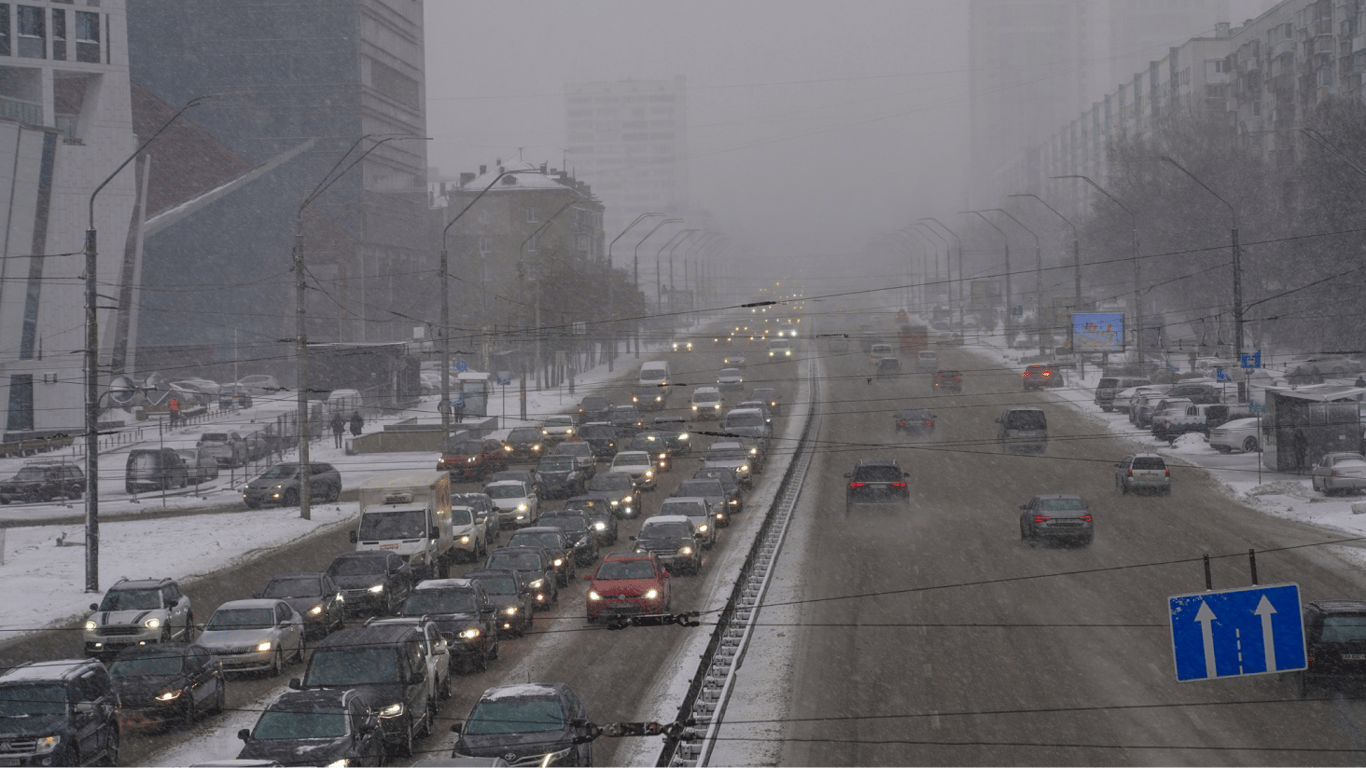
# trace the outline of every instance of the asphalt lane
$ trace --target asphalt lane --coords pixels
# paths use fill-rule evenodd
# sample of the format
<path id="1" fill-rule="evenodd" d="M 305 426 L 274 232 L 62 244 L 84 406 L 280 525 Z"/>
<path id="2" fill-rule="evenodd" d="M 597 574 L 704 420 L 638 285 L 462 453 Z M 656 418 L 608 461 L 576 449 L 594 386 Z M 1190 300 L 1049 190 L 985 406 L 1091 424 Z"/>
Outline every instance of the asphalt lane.
<path id="1" fill-rule="evenodd" d="M 1300 701 L 1294 674 L 1179 684 L 1175 680 L 1165 598 L 1204 589 L 1201 555 L 1217 556 L 1212 571 L 1216 590 L 1249 585 L 1247 549 L 1256 549 L 1261 583 L 1297 582 L 1305 600 L 1364 595 L 1362 575 L 1325 546 L 1272 550 L 1340 538 L 1330 532 L 1262 515 L 1233 503 L 1201 470 L 1174 468 L 1171 496 L 1119 496 L 1114 487 L 1114 462 L 1141 447 L 1110 435 L 1096 419 L 1077 413 L 1046 392 L 1023 392 L 1019 377 L 961 349 L 945 349 L 940 364 L 964 370 L 964 393 L 935 395 L 928 374 L 906 374 L 892 383 L 867 382 L 865 355 L 826 351 L 820 398 L 823 418 L 801 522 L 811 527 L 810 546 L 782 554 L 806 572 L 798 653 L 788 688 L 792 719 L 785 724 L 781 765 L 1359 764 L 1366 744 L 1360 723 L 1366 704 L 1342 694 L 1319 694 L 1323 700 Z M 1097 520 L 1091 547 L 1033 546 L 1019 540 L 1019 505 L 1048 492 L 1077 492 L 1087 499 Z M 862 457 L 893 457 L 911 474 L 912 504 L 844 513 L 844 474 Z M 1051 442 L 1043 458 L 1003 455 L 995 444 L 995 420 L 1004 406 L 1039 405 L 1048 413 Z M 935 436 L 919 441 L 895 435 L 891 413 L 906 406 L 928 406 L 939 416 Z"/>

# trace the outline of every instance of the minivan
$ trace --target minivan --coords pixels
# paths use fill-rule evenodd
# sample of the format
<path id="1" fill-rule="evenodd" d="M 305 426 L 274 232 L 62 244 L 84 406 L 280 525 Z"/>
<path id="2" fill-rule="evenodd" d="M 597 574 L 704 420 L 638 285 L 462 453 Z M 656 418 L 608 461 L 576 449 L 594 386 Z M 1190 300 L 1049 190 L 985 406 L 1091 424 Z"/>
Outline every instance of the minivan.
<path id="1" fill-rule="evenodd" d="M 1040 408 L 1017 407 L 1005 409 L 1000 417 L 995 420 L 998 425 L 998 439 L 1003 451 L 1019 453 L 1044 453 L 1047 446 L 1047 419 L 1044 411 Z"/>
<path id="2" fill-rule="evenodd" d="M 649 361 L 641 364 L 638 383 L 644 387 L 659 387 L 666 399 L 670 391 L 671 373 L 668 361 Z"/>
<path id="3" fill-rule="evenodd" d="M 694 392 L 691 399 L 691 411 L 698 419 L 720 419 L 723 405 L 722 396 L 718 388 L 709 386 L 705 387 L 698 387 Z"/>
<path id="4" fill-rule="evenodd" d="M 183 487 L 189 484 L 188 470 L 184 462 L 174 449 L 167 448 L 157 449 L 135 449 L 130 452 L 126 462 L 125 473 L 125 491 L 130 494 L 152 490 L 164 490 Z"/>

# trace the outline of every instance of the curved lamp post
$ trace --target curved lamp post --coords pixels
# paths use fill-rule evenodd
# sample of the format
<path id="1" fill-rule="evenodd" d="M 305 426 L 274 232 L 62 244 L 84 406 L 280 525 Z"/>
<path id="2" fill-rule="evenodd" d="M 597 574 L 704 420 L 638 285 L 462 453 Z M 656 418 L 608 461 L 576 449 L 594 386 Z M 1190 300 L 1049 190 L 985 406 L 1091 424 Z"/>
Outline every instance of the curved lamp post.
<path id="1" fill-rule="evenodd" d="M 1012 288 L 1009 243 L 1008 236 L 998 227 L 993 223 L 980 211 L 960 211 L 958 215 L 976 214 L 986 223 L 1002 235 L 1004 243 L 1005 265 L 1005 302 L 1006 310 L 1005 325 L 1007 336 L 1010 339 L 1011 315 L 1012 306 L 1011 302 Z"/>
<path id="2" fill-rule="evenodd" d="M 633 281 L 638 295 L 642 295 L 640 291 L 638 261 L 638 253 L 640 246 L 662 227 L 667 224 L 683 222 L 683 218 L 669 218 L 661 221 L 636 243 L 633 253 Z M 636 358 L 640 357 L 639 320 L 637 318 L 634 331 L 634 353 Z"/>
<path id="3" fill-rule="evenodd" d="M 964 333 L 964 313 L 965 309 L 964 292 L 964 267 L 961 240 L 955 232 L 934 217 L 924 217 L 916 221 L 934 223 L 947 232 L 953 237 L 958 249 L 958 293 L 959 315 L 959 329 L 960 334 Z"/>
<path id="4" fill-rule="evenodd" d="M 984 209 L 989 212 L 997 212 L 1007 217 L 1031 235 L 1035 241 L 1036 249 L 1036 312 L 1035 323 L 1041 355 L 1047 353 L 1043 344 L 1042 324 L 1043 318 L 1043 297 L 1041 245 L 1037 234 L 1004 209 Z"/>
<path id="5" fill-rule="evenodd" d="M 912 226 L 918 227 L 919 230 L 935 238 L 936 243 L 941 242 L 945 245 L 945 276 L 944 280 L 946 284 L 944 288 L 946 297 L 950 297 L 950 291 L 947 283 L 950 279 L 950 261 L 951 243 L 945 237 L 932 227 L 926 223 L 918 220 Z M 940 281 L 936 257 L 936 271 L 935 269 L 936 282 Z M 933 314 L 933 307 L 930 312 Z"/>

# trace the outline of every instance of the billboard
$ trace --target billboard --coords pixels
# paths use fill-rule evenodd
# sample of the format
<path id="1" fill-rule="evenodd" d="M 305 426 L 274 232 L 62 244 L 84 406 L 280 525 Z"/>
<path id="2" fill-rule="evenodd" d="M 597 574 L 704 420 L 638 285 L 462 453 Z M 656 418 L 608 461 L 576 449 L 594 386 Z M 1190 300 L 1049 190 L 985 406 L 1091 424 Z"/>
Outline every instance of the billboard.
<path id="1" fill-rule="evenodd" d="M 1073 351 L 1078 353 L 1089 352 L 1123 352 L 1125 347 L 1124 330 L 1124 317 L 1122 313 L 1074 313 L 1072 317 L 1073 327 Z"/>

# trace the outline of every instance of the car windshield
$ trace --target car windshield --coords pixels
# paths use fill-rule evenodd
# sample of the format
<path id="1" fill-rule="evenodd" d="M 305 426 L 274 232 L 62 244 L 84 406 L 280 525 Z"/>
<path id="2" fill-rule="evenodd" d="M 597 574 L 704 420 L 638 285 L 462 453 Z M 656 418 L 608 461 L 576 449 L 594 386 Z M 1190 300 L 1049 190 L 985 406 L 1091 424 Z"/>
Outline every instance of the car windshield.
<path id="1" fill-rule="evenodd" d="M 581 407 L 585 410 L 600 410 L 605 408 L 611 403 L 606 397 L 587 397 L 582 400 Z"/>
<path id="2" fill-rule="evenodd" d="M 727 448 L 719 449 L 713 448 L 708 450 L 705 456 L 705 461 L 742 461 L 748 459 L 747 452 L 744 448 Z"/>
<path id="3" fill-rule="evenodd" d="M 229 438 L 226 433 L 205 433 L 201 438 L 201 442 L 227 442 Z"/>
<path id="4" fill-rule="evenodd" d="M 557 699 L 501 699 L 489 701 L 481 701 L 471 714 L 464 731 L 469 735 L 514 734 L 558 731 L 565 728 L 565 720 L 561 705 Z"/>
<path id="5" fill-rule="evenodd" d="M 348 733 L 346 711 L 339 707 L 323 707 L 302 711 L 287 703 L 280 709 L 269 709 L 262 714 L 251 734 L 253 740 L 333 739 L 343 737 Z"/>
<path id="6" fill-rule="evenodd" d="M 541 558 L 537 553 L 529 552 L 510 553 L 504 552 L 496 552 L 490 555 L 485 567 L 492 569 L 507 569 L 527 571 L 543 569 Z"/>
<path id="7" fill-rule="evenodd" d="M 322 594 L 320 580 L 315 576 L 307 576 L 305 577 L 293 577 L 272 579 L 261 594 L 265 598 L 281 599 L 318 596 Z"/>
<path id="8" fill-rule="evenodd" d="M 1135 457 L 1131 468 L 1141 470 L 1162 470 L 1166 468 L 1164 460 L 1159 457 Z"/>
<path id="9" fill-rule="evenodd" d="M 694 403 L 706 403 L 719 401 L 720 397 L 719 393 L 705 392 L 707 393 L 695 393 L 692 399 Z"/>
<path id="10" fill-rule="evenodd" d="M 516 594 L 516 581 L 511 577 L 503 576 L 499 577 L 485 576 L 478 576 L 478 580 L 484 587 L 487 593 L 499 595 L 511 595 Z"/>
<path id="11" fill-rule="evenodd" d="M 667 522 L 665 523 L 648 523 L 642 527 L 638 538 L 650 539 L 686 538 L 691 535 L 687 525 L 680 522 Z"/>
<path id="12" fill-rule="evenodd" d="M 511 483 L 504 485 L 495 485 L 487 487 L 485 491 L 492 499 L 507 499 L 522 498 L 527 495 L 525 488 L 521 483 Z"/>
<path id="13" fill-rule="evenodd" d="M 1346 458 L 1336 460 L 1332 466 L 1336 468 L 1347 468 L 1358 469 L 1366 467 L 1366 460 L 1358 458 Z"/>
<path id="14" fill-rule="evenodd" d="M 482 442 L 475 440 L 466 440 L 455 443 L 448 451 L 448 453 L 457 454 L 479 454 L 482 450 Z"/>
<path id="15" fill-rule="evenodd" d="M 310 660 L 304 681 L 304 687 L 353 687 L 358 685 L 394 683 L 400 682 L 398 648 L 383 646 L 356 646 L 316 650 Z"/>
<path id="16" fill-rule="evenodd" d="M 176 653 L 158 653 L 150 655 L 115 659 L 109 668 L 109 675 L 114 679 L 148 676 L 164 677 L 179 674 L 182 670 L 184 663 L 184 658 Z"/>
<path id="17" fill-rule="evenodd" d="M 475 591 L 468 589 L 417 589 L 412 592 L 405 602 L 401 613 L 405 616 L 420 616 L 428 614 L 474 613 L 478 611 Z"/>
<path id="18" fill-rule="evenodd" d="M 1046 417 L 1042 411 L 1011 411 L 1006 420 L 1006 428 L 1015 429 L 1040 430 L 1046 429 Z"/>
<path id="19" fill-rule="evenodd" d="M 1098 389 L 1110 389 L 1115 388 L 1120 381 L 1116 378 L 1105 377 L 1100 380 L 1097 386 Z"/>
<path id="20" fill-rule="evenodd" d="M 537 468 L 539 472 L 563 472 L 572 471 L 577 466 L 573 456 L 565 456 L 549 457 L 542 459 Z"/>
<path id="21" fill-rule="evenodd" d="M 776 389 L 758 388 L 753 391 L 753 398 L 761 400 L 773 400 L 776 396 Z"/>
<path id="22" fill-rule="evenodd" d="M 1318 640 L 1325 642 L 1333 642 L 1340 643 L 1366 640 L 1366 615 L 1331 615 L 1324 617 Z"/>
<path id="23" fill-rule="evenodd" d="M 361 516 L 358 537 L 366 541 L 422 538 L 426 531 L 426 510 L 421 508 L 413 509 L 379 510 L 367 510 Z"/>
<path id="24" fill-rule="evenodd" d="M 158 588 L 146 589 L 112 590 L 105 595 L 100 606 L 100 611 L 154 610 L 162 607 Z"/>
<path id="25" fill-rule="evenodd" d="M 451 513 L 452 524 L 455 526 L 467 526 L 474 524 L 473 511 L 465 507 L 453 507 Z"/>
<path id="26" fill-rule="evenodd" d="M 547 419 L 544 423 L 546 427 L 556 427 L 560 428 L 564 427 L 573 426 L 573 421 L 571 417 L 566 416 L 564 417 L 554 417 Z"/>
<path id="27" fill-rule="evenodd" d="M 727 417 L 725 424 L 726 427 L 736 427 L 765 426 L 765 421 L 762 415 L 758 413 L 749 413 L 745 414 L 732 414 Z"/>
<path id="28" fill-rule="evenodd" d="M 380 557 L 353 557 L 335 560 L 329 567 L 327 572 L 333 576 L 356 576 L 378 574 L 383 574 L 386 570 L 386 558 Z"/>
<path id="29" fill-rule="evenodd" d="M 558 535 L 547 532 L 520 532 L 513 535 L 508 542 L 508 546 L 526 546 L 541 547 L 553 550 L 563 548 Z"/>
<path id="30" fill-rule="evenodd" d="M 901 412 L 900 417 L 903 420 L 930 420 L 933 418 L 929 411 L 922 409 L 910 409 Z"/>
<path id="31" fill-rule="evenodd" d="M 66 713 L 66 694 L 65 687 L 61 685 L 16 685 L 4 687 L 0 693 L 0 718 L 14 718 L 47 715 L 62 715 Z"/>
<path id="32" fill-rule="evenodd" d="M 738 369 L 728 368 L 729 369 L 724 369 L 720 372 L 719 377 L 725 379 L 739 379 L 741 375 Z"/>
<path id="33" fill-rule="evenodd" d="M 699 471 L 695 474 L 695 478 L 701 478 L 714 479 L 721 483 L 725 487 L 732 487 L 735 485 L 733 473 L 726 469 L 704 469 Z"/>
<path id="34" fill-rule="evenodd" d="M 591 446 L 581 442 L 574 442 L 560 445 L 555 451 L 555 455 L 568 456 L 572 457 L 576 456 L 585 457 L 591 456 Z"/>
<path id="35" fill-rule="evenodd" d="M 531 428 L 518 428 L 511 431 L 508 437 L 508 442 L 533 442 L 539 439 L 541 435 L 538 430 Z"/>
<path id="36" fill-rule="evenodd" d="M 42 468 L 34 467 L 23 467 L 11 480 L 18 482 L 27 482 L 42 481 L 45 477 L 45 473 Z"/>
<path id="37" fill-rule="evenodd" d="M 615 435 L 615 431 L 611 426 L 605 425 L 590 425 L 580 429 L 580 435 L 586 439 L 593 439 L 610 438 Z"/>
<path id="38" fill-rule="evenodd" d="M 614 461 L 614 466 L 644 466 L 650 463 L 649 455 L 641 454 L 632 455 L 630 454 L 620 454 Z"/>
<path id="39" fill-rule="evenodd" d="M 541 520 L 544 524 L 570 531 L 580 531 L 587 530 L 588 526 L 587 521 L 582 517 L 566 515 L 567 516 L 556 516 L 546 517 Z"/>
<path id="40" fill-rule="evenodd" d="M 298 471 L 298 465 L 281 463 L 283 464 L 277 464 L 264 472 L 259 479 L 287 479 L 295 477 Z"/>
<path id="41" fill-rule="evenodd" d="M 855 473 L 854 479 L 858 481 L 871 482 L 878 482 L 899 481 L 903 479 L 902 471 L 896 465 L 875 465 L 860 467 Z"/>
<path id="42" fill-rule="evenodd" d="M 1086 505 L 1079 499 L 1071 499 L 1064 498 L 1060 499 L 1041 499 L 1037 505 L 1039 509 L 1047 511 L 1081 511 L 1086 509 Z"/>
<path id="43" fill-rule="evenodd" d="M 681 482 L 676 493 L 681 496 L 690 496 L 713 497 L 724 495 L 724 488 L 718 480 L 706 479 L 691 479 Z"/>
<path id="44" fill-rule="evenodd" d="M 272 608 L 244 608 L 242 609 L 220 609 L 213 614 L 205 628 L 206 631 L 226 631 L 242 629 L 265 629 L 273 626 L 275 613 Z"/>
<path id="45" fill-rule="evenodd" d="M 589 481 L 588 490 L 599 491 L 631 490 L 633 486 L 633 481 L 630 476 L 623 473 L 608 472 L 603 474 L 596 475 Z"/>
<path id="46" fill-rule="evenodd" d="M 603 580 L 651 579 L 656 578 L 655 568 L 649 560 L 635 560 L 615 561 L 609 560 L 603 562 L 594 579 Z"/>

